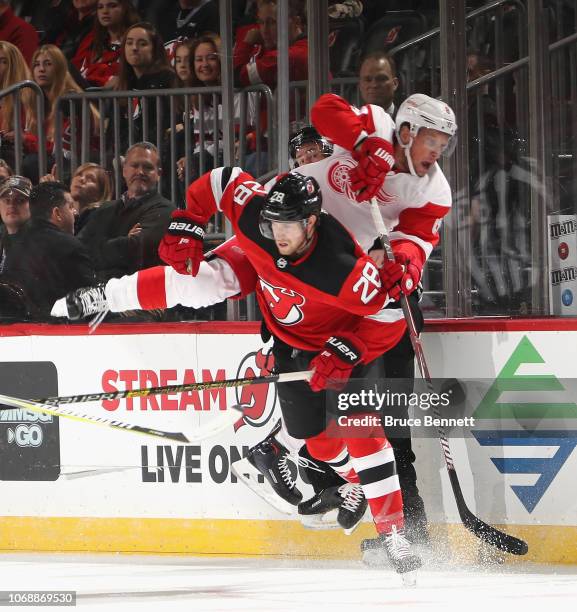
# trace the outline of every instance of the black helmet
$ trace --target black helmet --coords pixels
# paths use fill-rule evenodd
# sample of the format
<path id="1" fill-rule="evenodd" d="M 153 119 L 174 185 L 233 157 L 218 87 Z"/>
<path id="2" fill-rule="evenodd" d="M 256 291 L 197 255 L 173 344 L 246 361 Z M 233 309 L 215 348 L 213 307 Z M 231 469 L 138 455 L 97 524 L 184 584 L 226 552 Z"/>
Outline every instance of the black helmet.
<path id="1" fill-rule="evenodd" d="M 317 181 L 312 177 L 308 177 L 298 174 L 285 174 L 280 177 L 271 189 L 266 198 L 263 208 L 260 213 L 260 233 L 267 238 L 273 239 L 271 221 L 290 222 L 305 220 L 312 215 L 319 217 L 322 204 L 322 195 Z"/>
<path id="2" fill-rule="evenodd" d="M 325 138 L 311 125 L 306 125 L 296 132 L 295 132 L 289 141 L 289 159 L 291 168 L 297 167 L 296 155 L 297 149 L 306 143 L 311 142 L 319 143 L 318 144 L 322 152 L 325 157 L 332 155 L 333 151 L 333 145 Z"/>

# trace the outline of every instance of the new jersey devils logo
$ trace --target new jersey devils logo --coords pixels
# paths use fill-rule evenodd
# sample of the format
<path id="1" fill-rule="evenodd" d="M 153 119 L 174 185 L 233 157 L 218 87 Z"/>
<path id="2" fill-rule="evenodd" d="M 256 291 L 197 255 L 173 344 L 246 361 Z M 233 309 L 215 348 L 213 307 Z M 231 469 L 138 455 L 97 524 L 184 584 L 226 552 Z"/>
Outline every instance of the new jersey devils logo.
<path id="1" fill-rule="evenodd" d="M 305 302 L 305 297 L 292 290 L 274 286 L 259 278 L 264 297 L 267 301 L 271 314 L 276 318 L 278 322 L 284 325 L 295 325 L 303 319 L 303 313 L 301 307 Z"/>
<path id="2" fill-rule="evenodd" d="M 274 384 L 260 384 L 258 385 L 248 385 L 241 388 L 236 388 L 236 402 L 246 407 L 243 415 L 234 425 L 235 432 L 246 423 L 256 427 L 261 427 L 267 424 L 273 415 L 276 402 L 276 388 Z M 261 350 L 249 353 L 242 359 L 237 372 L 237 378 L 250 378 L 270 375 L 274 364 L 274 359 L 272 353 L 268 354 Z"/>

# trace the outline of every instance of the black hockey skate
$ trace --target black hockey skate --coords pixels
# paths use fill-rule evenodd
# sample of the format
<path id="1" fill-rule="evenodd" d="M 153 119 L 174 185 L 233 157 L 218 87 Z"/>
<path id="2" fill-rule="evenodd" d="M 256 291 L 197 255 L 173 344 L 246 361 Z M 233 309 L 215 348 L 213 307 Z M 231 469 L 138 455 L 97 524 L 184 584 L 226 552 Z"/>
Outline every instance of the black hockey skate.
<path id="1" fill-rule="evenodd" d="M 404 537 L 412 544 L 417 546 L 420 552 L 426 555 L 431 549 L 431 543 L 423 501 L 418 493 L 414 494 L 410 490 L 403 494 L 403 506 L 405 523 L 404 528 Z M 389 563 L 388 557 L 384 549 L 384 543 L 381 537 L 362 540 L 361 544 L 362 560 L 366 565 L 375 567 L 384 566 Z"/>
<path id="2" fill-rule="evenodd" d="M 338 492 L 339 486 L 333 486 L 319 492 L 309 499 L 302 502 L 298 505 L 298 511 L 301 516 L 301 522 L 304 527 L 317 530 L 328 529 L 334 529 L 339 527 L 337 520 L 338 509 L 344 500 Z"/>
<path id="3" fill-rule="evenodd" d="M 66 297 L 66 305 L 68 313 L 68 318 L 72 320 L 78 320 L 93 315 L 99 314 L 108 311 L 108 306 L 103 283 L 94 287 L 81 288 L 71 292 Z"/>
<path id="4" fill-rule="evenodd" d="M 403 529 L 398 530 L 394 526 L 390 534 L 380 534 L 377 538 L 371 539 L 366 539 L 361 542 L 361 550 L 363 554 L 363 562 L 368 565 L 381 567 L 389 563 L 398 574 L 407 574 L 413 572 L 422 565 L 421 559 L 411 551 L 411 544 L 408 540 Z M 367 562 L 367 553 L 377 553 L 379 563 Z M 414 584 L 413 577 L 409 576 L 402 581 L 408 585 Z M 374 558 L 369 555 L 369 559 Z"/>
<path id="5" fill-rule="evenodd" d="M 296 467 L 290 460 L 290 452 L 273 437 L 278 430 L 277 426 L 269 436 L 257 445 L 250 449 L 246 457 L 233 463 L 231 467 L 233 473 L 259 496 L 281 512 L 289 514 L 294 514 L 294 508 L 302 499 L 302 493 L 296 488 Z M 259 484 L 258 475 L 264 476 L 265 482 Z"/>
<path id="6" fill-rule="evenodd" d="M 339 524 L 343 529 L 347 535 L 350 535 L 360 523 L 366 511 L 368 503 L 364 495 L 360 484 L 348 484 L 348 483 L 339 487 L 339 494 L 343 497 L 343 501 L 339 509 L 337 520 Z"/>
<path id="7" fill-rule="evenodd" d="M 391 565 L 396 572 L 402 575 L 404 584 L 409 585 L 414 585 L 414 576 L 409 575 L 422 566 L 420 558 L 411 551 L 411 545 L 405 537 L 403 529 L 399 530 L 394 525 L 390 534 L 383 534 L 385 552 L 386 550 Z"/>
<path id="8" fill-rule="evenodd" d="M 327 529 L 341 526 L 347 535 L 351 534 L 361 521 L 367 508 L 367 503 L 360 485 L 345 484 L 340 486 L 329 487 L 308 500 L 300 503 L 298 509 L 299 513 L 302 517 L 303 526 L 314 529 Z"/>

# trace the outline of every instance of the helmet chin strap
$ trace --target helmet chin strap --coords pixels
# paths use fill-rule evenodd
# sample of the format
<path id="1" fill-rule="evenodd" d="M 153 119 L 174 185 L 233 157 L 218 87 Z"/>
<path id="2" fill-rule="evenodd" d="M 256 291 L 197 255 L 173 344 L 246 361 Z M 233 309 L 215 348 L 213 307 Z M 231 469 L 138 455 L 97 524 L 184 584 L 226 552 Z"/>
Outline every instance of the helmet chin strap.
<path id="1" fill-rule="evenodd" d="M 404 151 L 406 160 L 409 168 L 410 174 L 414 176 L 419 177 L 418 176 L 415 170 L 410 152 L 410 150 L 414 140 L 412 136 L 411 136 L 408 144 L 400 143 Z"/>

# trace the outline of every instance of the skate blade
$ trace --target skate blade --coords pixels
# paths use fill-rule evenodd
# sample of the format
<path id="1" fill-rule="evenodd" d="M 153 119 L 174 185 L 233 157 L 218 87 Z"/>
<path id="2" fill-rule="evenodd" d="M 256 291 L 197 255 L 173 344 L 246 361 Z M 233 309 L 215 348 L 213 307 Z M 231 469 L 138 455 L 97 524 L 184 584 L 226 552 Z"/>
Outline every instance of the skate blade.
<path id="1" fill-rule="evenodd" d="M 355 525 L 350 528 L 346 529 L 342 529 L 347 536 L 352 534 L 362 522 L 367 511 L 366 509 L 363 515 Z"/>
<path id="2" fill-rule="evenodd" d="M 311 515 L 300 515 L 301 523 L 305 528 L 313 530 L 322 530 L 337 529 L 340 527 L 337 521 L 338 508 L 323 514 Z"/>
<path id="3" fill-rule="evenodd" d="M 291 515 L 296 513 L 296 506 L 291 505 L 277 494 L 265 478 L 262 484 L 258 482 L 257 477 L 263 475 L 245 458 L 232 463 L 231 468 L 232 473 L 244 484 L 262 499 L 278 511 L 282 513 Z"/>

